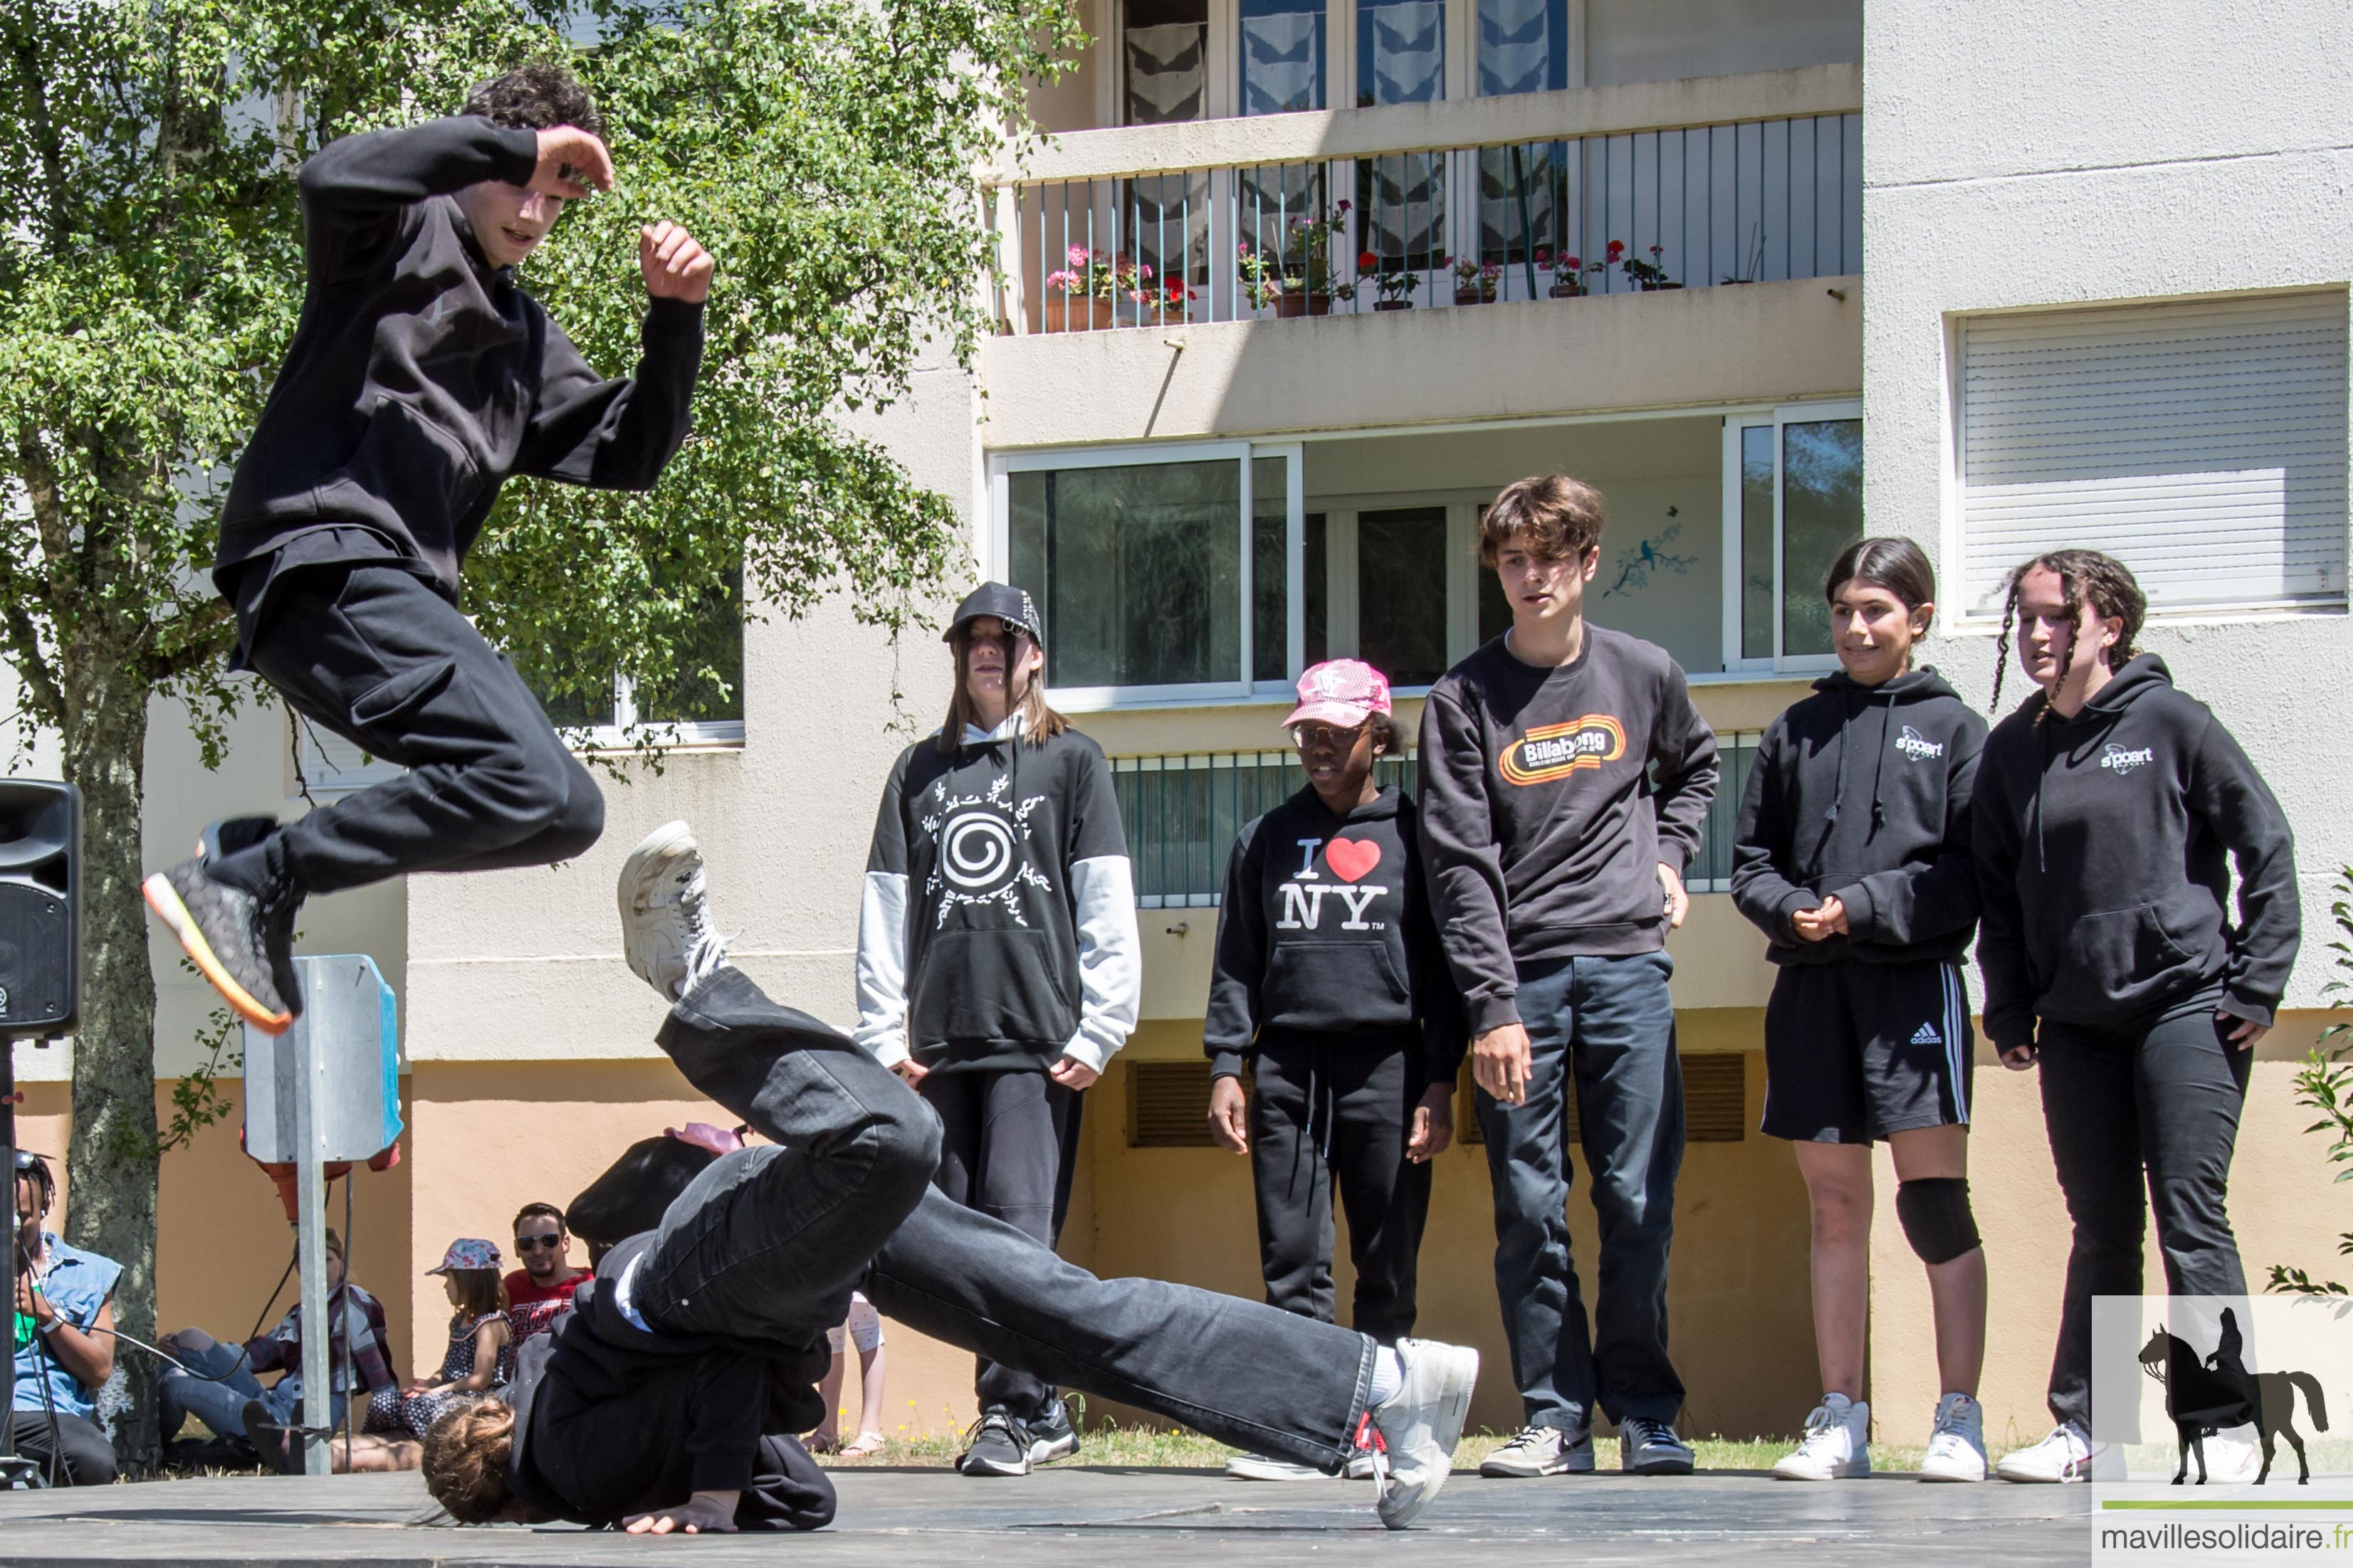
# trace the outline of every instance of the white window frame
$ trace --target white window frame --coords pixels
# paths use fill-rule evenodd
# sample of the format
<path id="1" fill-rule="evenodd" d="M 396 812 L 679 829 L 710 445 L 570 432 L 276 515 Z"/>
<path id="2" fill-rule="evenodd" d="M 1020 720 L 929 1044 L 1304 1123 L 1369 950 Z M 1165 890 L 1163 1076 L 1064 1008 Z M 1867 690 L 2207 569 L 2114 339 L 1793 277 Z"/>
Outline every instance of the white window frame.
<path id="1" fill-rule="evenodd" d="M 1791 656 L 1783 654 L 1787 584 L 1781 580 L 1784 557 L 1784 431 L 1788 425 L 1862 418 L 1862 403 L 1858 399 L 1789 404 L 1726 412 L 1721 461 L 1723 541 L 1723 647 L 1725 674 L 1799 675 L 1828 672 L 1840 667 L 1835 654 Z M 1773 557 L 1775 576 L 1773 655 L 1769 658 L 1742 658 L 1742 603 L 1741 434 L 1746 429 L 1771 427 L 1775 468 Z"/>
<path id="2" fill-rule="evenodd" d="M 1049 686 L 1055 704 L 1075 710 L 1215 703 L 1291 692 L 1291 681 L 1254 681 L 1256 617 L 1254 462 L 1261 458 L 1285 460 L 1286 669 L 1297 670 L 1303 648 L 1302 575 L 1303 569 L 1303 449 L 1302 442 L 1253 442 L 1245 440 L 1127 445 L 1071 450 L 992 453 L 988 458 L 989 516 L 985 563 L 987 573 L 998 581 L 1010 581 L 1009 477 L 1017 472 L 1222 461 L 1237 461 L 1240 471 L 1238 522 L 1240 608 L 1238 679 L 1226 681 L 1185 682 L 1149 686 Z"/>
<path id="3" fill-rule="evenodd" d="M 655 749 L 669 750 L 694 747 L 740 748 L 745 741 L 745 722 L 742 720 L 711 721 L 642 721 L 637 710 L 635 679 L 617 673 L 613 679 L 614 718 L 610 723 L 590 726 L 563 726 L 557 731 L 569 749 L 578 752 L 634 750 L 648 732 L 663 738 L 654 741 Z M 645 729 L 633 738 L 630 727 L 642 723 Z"/>
<path id="4" fill-rule="evenodd" d="M 1445 657 L 1450 667 L 1478 647 L 1478 571 L 1476 535 L 1479 507 L 1493 500 L 1493 491 L 1454 489 L 1317 496 L 1303 503 L 1300 516 L 1317 511 L 1325 517 L 1325 562 L 1326 658 L 1359 657 L 1357 524 L 1364 512 L 1441 508 L 1445 509 L 1446 613 Z M 1401 698 L 1427 695 L 1428 685 L 1399 685 L 1393 691 Z M 1302 669 L 1304 652 L 1303 640 L 1293 653 L 1292 668 Z M 1303 583 L 1303 558 L 1294 569 L 1293 581 Z M 1303 612 L 1294 626 L 1303 639 Z"/>

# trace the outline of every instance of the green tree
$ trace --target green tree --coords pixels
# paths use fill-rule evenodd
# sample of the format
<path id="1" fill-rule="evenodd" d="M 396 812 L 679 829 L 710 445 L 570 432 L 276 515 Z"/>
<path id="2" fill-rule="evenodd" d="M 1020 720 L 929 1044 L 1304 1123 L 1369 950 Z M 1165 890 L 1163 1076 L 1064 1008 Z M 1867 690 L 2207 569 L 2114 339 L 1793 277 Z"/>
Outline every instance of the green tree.
<path id="1" fill-rule="evenodd" d="M 2307 1133 L 2331 1132 L 2327 1161 L 2337 1168 L 2334 1184 L 2353 1183 L 2353 1023 L 2338 1022 L 2327 1026 L 2295 1079 L 2297 1102 L 2319 1112 L 2321 1119 L 2305 1129 Z M 2337 1010 L 2353 1006 L 2353 866 L 2341 868 L 2329 910 L 2337 934 L 2328 946 L 2337 975 L 2324 986 L 2322 994 Z M 2345 1296 L 2353 1294 L 2342 1281 L 2315 1280 L 2305 1268 L 2274 1263 L 2270 1268 L 2267 1289 L 2278 1293 Z M 2353 1232 L 2339 1233 L 2338 1255 L 2353 1257 Z"/>
<path id="2" fill-rule="evenodd" d="M 74 1062 L 70 1238 L 127 1265 L 117 1310 L 125 1331 L 152 1338 L 158 1142 L 153 1094 L 154 992 L 138 886 L 142 746 L 153 699 L 180 699 L 216 763 L 224 718 L 258 689 L 224 672 L 233 626 L 206 576 L 227 473 L 253 425 L 301 306 L 301 231 L 293 174 L 307 154 L 343 134 L 451 110 L 473 83 L 526 58 L 565 59 L 600 99 L 620 184 L 573 211 L 523 279 L 600 367 L 633 365 L 643 289 L 636 279 L 635 226 L 659 217 L 683 222 L 720 258 L 693 437 L 653 495 L 626 498 L 525 482 L 510 487 L 471 564 L 469 609 L 554 697 L 585 693 L 619 670 L 657 689 L 724 682 L 703 627 L 713 585 L 741 567 L 750 599 L 789 613 L 845 589 L 861 616 L 895 626 L 955 548 L 951 506 L 837 420 L 902 393 L 921 353 L 968 354 L 988 321 L 976 279 L 993 258 L 975 170 L 1025 136 L 1023 78 L 1051 75 L 1080 37 L 1066 0 L 0 0 L 0 647 L 17 677 L 19 739 L 51 730 L 87 806 L 84 1007 Z M 134 1467 L 154 1451 L 148 1367 L 129 1357 L 138 1399 L 120 1445 Z"/>

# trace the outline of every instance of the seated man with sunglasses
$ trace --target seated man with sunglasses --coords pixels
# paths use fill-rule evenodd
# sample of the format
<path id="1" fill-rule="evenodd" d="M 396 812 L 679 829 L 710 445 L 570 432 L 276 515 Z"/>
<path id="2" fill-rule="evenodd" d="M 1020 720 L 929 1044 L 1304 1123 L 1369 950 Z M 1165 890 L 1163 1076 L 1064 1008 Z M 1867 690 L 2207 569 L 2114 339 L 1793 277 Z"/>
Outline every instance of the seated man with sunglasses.
<path id="1" fill-rule="evenodd" d="M 561 1210 L 554 1205 L 535 1202 L 522 1207 L 512 1226 L 516 1255 L 522 1266 L 504 1276 L 503 1284 L 509 1301 L 509 1318 L 518 1344 L 547 1328 L 557 1314 L 571 1306 L 574 1292 L 594 1278 L 589 1271 L 574 1267 L 568 1257 L 572 1239 Z"/>

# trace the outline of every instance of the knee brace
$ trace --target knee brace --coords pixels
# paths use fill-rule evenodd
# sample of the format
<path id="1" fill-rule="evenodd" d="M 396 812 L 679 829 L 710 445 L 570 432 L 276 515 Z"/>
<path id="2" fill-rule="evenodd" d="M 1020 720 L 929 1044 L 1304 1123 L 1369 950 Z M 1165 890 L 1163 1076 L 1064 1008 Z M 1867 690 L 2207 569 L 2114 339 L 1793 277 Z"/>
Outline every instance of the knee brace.
<path id="1" fill-rule="evenodd" d="M 1896 1197 L 1897 1215 L 1909 1244 L 1925 1262 L 1936 1266 L 1959 1258 L 1980 1245 L 1980 1237 L 1972 1214 L 1966 1178 L 1923 1178 L 1899 1184 Z"/>

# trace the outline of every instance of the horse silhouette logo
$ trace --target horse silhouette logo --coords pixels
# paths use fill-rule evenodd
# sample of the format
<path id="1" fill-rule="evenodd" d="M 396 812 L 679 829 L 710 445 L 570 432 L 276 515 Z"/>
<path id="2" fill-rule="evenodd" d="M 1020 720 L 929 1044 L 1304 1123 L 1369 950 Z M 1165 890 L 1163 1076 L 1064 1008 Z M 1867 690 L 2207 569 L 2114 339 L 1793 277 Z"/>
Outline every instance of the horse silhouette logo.
<path id="1" fill-rule="evenodd" d="M 2298 1458 L 2300 1486 L 2310 1482 L 2306 1447 L 2294 1424 L 2295 1394 L 2300 1389 L 2316 1431 L 2326 1433 L 2329 1426 L 2322 1384 L 2311 1373 L 2301 1372 L 2248 1373 L 2242 1361 L 2243 1341 L 2233 1310 L 2224 1308 L 2215 1352 L 2201 1359 L 2187 1342 L 2158 1325 L 2137 1356 L 2143 1372 L 2165 1387 L 2167 1413 L 2176 1427 L 2179 1461 L 2171 1484 L 2183 1485 L 2191 1452 L 2196 1452 L 2200 1486 L 2208 1479 L 2203 1439 L 2231 1426 L 2256 1424 L 2263 1459 L 2254 1484 L 2264 1484 L 2273 1466 L 2276 1440 L 2284 1437 Z"/>

